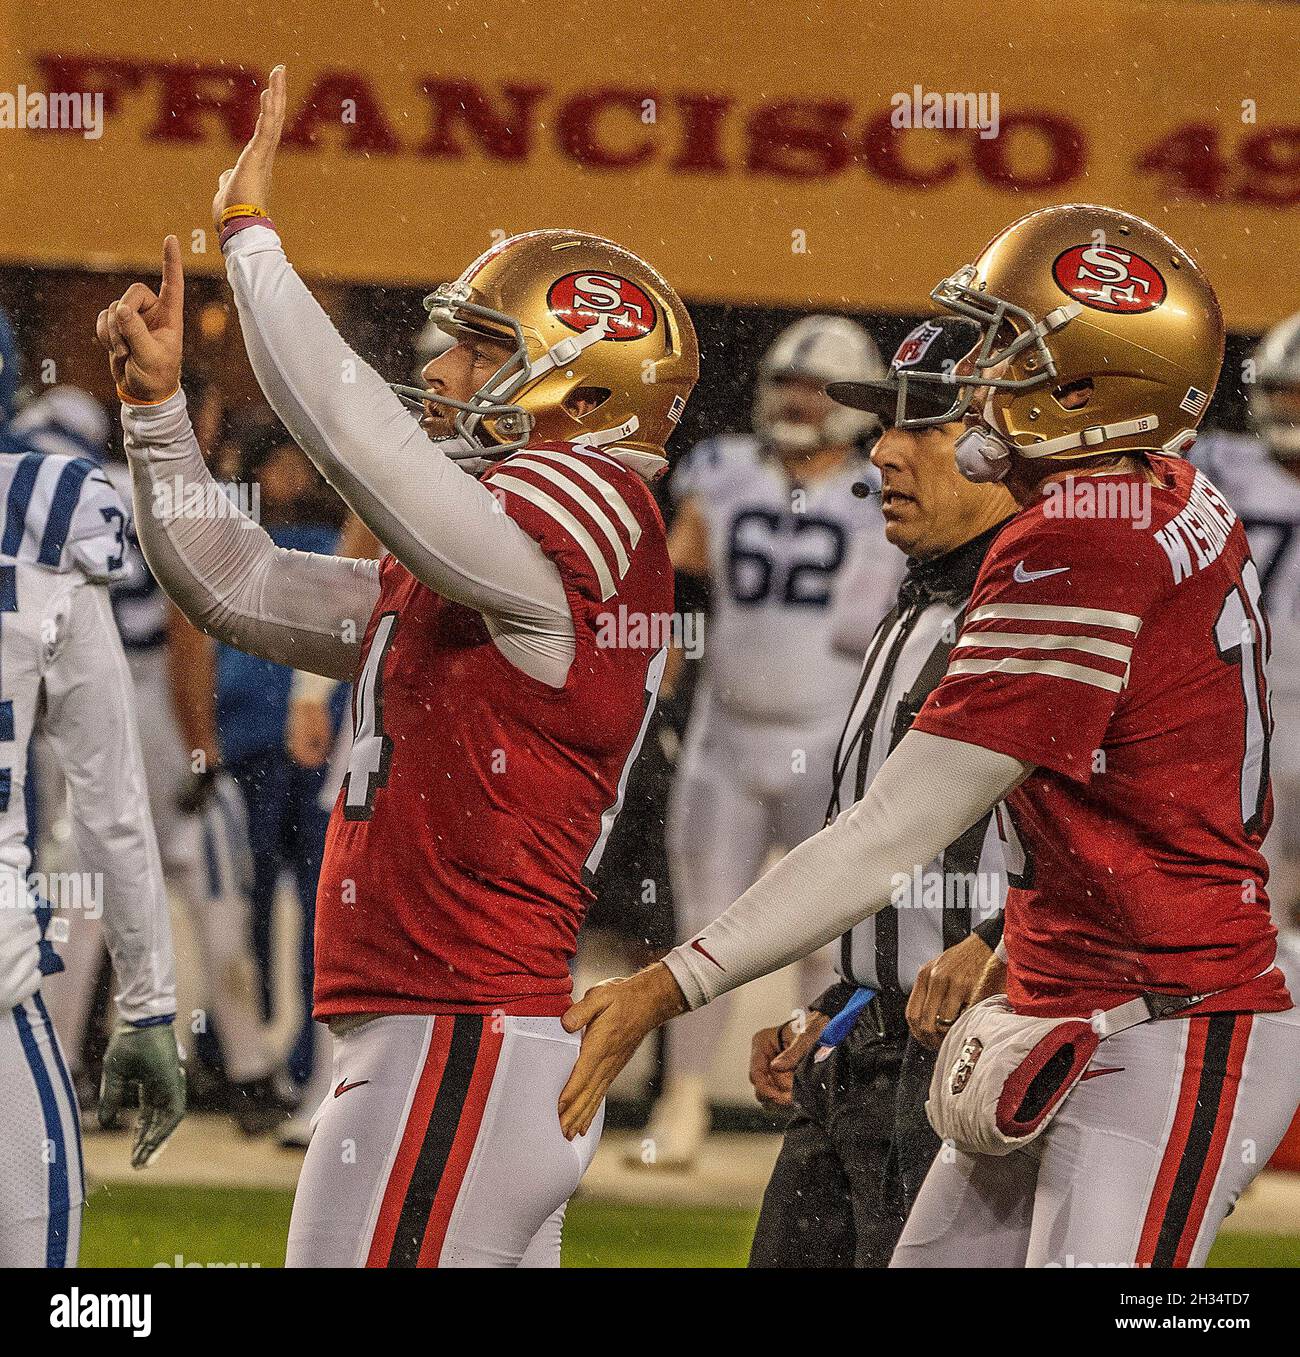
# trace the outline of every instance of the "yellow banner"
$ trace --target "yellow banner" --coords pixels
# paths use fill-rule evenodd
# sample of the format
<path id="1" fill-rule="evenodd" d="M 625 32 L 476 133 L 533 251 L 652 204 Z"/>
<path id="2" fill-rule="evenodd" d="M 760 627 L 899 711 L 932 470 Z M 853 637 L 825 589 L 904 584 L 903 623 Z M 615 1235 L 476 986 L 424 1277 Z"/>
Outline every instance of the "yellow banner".
<path id="1" fill-rule="evenodd" d="M 498 0 L 234 6 L 203 0 L 160 0 L 135 10 L 78 0 L 42 7 L 0 0 L 5 42 L 0 53 L 0 262 L 154 269 L 164 233 L 177 231 L 197 271 L 220 267 L 208 211 L 217 174 L 232 162 L 256 115 L 258 81 L 277 60 L 289 65 L 291 110 L 271 210 L 300 271 L 370 283 L 428 284 L 451 277 L 498 235 L 550 224 L 598 230 L 647 255 L 692 299 L 916 312 L 935 281 L 972 257 L 991 234 L 1020 213 L 1053 201 L 1097 201 L 1139 212 L 1167 229 L 1205 264 L 1234 327 L 1257 329 L 1300 307 L 1300 109 L 1295 92 L 1300 6 L 1037 1 L 993 6 L 827 0 L 807 14 L 781 0 L 742 0 L 701 13 L 635 0 Z"/>

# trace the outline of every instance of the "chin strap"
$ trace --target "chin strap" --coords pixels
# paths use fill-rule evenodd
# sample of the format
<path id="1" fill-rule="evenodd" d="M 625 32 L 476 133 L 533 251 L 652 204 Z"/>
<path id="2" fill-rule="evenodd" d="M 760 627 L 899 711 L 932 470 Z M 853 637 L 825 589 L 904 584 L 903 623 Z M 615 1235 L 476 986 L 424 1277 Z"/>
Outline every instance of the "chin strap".
<path id="1" fill-rule="evenodd" d="M 1013 450 L 1022 457 L 1028 459 L 1039 459 L 1077 448 L 1089 449 L 1098 447 L 1112 440 L 1154 430 L 1160 425 L 1156 415 L 1145 415 L 1130 420 L 1101 425 L 1090 426 L 1080 431 L 1054 439 L 1026 446 L 1012 444 Z"/>

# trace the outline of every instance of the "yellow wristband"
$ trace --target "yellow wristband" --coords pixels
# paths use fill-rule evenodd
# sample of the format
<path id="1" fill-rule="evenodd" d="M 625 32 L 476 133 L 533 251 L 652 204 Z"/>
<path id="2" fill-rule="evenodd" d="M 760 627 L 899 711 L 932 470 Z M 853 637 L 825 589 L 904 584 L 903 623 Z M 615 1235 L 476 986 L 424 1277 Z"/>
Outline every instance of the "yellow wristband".
<path id="1" fill-rule="evenodd" d="M 239 218 L 248 217 L 266 217 L 267 213 L 259 206 L 252 204 L 233 204 L 223 210 L 220 219 L 220 224 L 223 228 L 229 221 Z"/>
<path id="2" fill-rule="evenodd" d="M 171 399 L 180 390 L 179 386 L 166 397 L 153 401 L 138 400 L 124 391 L 119 385 L 116 393 L 123 404 L 142 407 L 160 405 Z"/>

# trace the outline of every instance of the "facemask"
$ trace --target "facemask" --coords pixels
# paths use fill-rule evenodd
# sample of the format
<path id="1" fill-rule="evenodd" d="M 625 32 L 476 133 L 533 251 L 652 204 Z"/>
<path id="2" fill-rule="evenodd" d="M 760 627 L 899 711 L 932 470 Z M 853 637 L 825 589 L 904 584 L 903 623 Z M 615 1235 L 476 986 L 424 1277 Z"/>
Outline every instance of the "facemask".
<path id="1" fill-rule="evenodd" d="M 995 483 L 1004 480 L 1010 468 L 1010 448 L 998 435 L 985 428 L 976 427 L 967 430 L 957 438 L 954 445 L 956 465 L 963 476 L 973 483 Z"/>

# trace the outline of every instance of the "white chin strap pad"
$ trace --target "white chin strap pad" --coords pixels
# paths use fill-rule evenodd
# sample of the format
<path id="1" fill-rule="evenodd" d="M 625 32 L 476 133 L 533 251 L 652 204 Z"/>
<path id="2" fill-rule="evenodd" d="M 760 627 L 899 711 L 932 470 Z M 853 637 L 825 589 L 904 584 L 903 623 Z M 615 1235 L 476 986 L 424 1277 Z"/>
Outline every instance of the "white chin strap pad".
<path id="1" fill-rule="evenodd" d="M 959 470 L 966 479 L 975 483 L 995 483 L 1004 480 L 1010 468 L 1010 448 L 998 435 L 987 429 L 977 427 L 969 429 L 959 436 L 954 445 L 956 463 Z"/>

